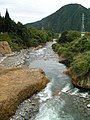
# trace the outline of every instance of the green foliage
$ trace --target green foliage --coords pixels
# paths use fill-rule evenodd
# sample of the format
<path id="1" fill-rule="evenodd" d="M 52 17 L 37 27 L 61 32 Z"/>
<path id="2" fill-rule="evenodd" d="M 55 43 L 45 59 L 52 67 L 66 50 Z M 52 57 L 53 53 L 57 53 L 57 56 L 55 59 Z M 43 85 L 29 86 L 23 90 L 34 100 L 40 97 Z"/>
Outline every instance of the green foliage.
<path id="1" fill-rule="evenodd" d="M 10 19 L 10 17 L 7 9 L 6 8 L 5 19 Z"/>
<path id="2" fill-rule="evenodd" d="M 5 19 L 5 32 L 9 32 L 11 29 L 11 19 L 9 15 L 8 10 L 6 8 Z"/>
<path id="3" fill-rule="evenodd" d="M 23 48 L 24 47 L 20 45 L 20 46 L 16 43 L 11 42 L 11 47 L 12 51 L 21 51 L 19 50 Z"/>
<path id="4" fill-rule="evenodd" d="M 34 47 L 37 47 L 39 44 L 38 40 L 34 38 L 30 39 L 30 45 Z"/>
<path id="5" fill-rule="evenodd" d="M 80 37 L 81 36 L 80 32 L 76 31 L 66 31 L 62 33 L 60 38 L 59 41 L 60 43 L 71 42 L 76 39 Z"/>
<path id="6" fill-rule="evenodd" d="M 73 60 L 72 65 L 74 69 L 79 76 L 83 76 L 87 74 L 90 70 L 90 51 L 88 51 L 81 54 L 80 52 L 78 55 L 73 58 Z"/>
<path id="7" fill-rule="evenodd" d="M 61 36 L 58 42 L 65 43 L 63 42 L 68 42 L 68 41 L 67 37 L 68 31 L 64 31 L 61 35 Z"/>
<path id="8" fill-rule="evenodd" d="M 0 17 L 0 32 L 4 32 L 3 33 L 5 32 L 5 21 L 4 17 Z"/>
<path id="9" fill-rule="evenodd" d="M 33 28 L 29 28 L 31 29 L 28 29 L 29 39 L 30 46 L 34 46 L 35 45 L 36 46 L 40 44 L 46 43 L 47 41 L 51 41 L 53 39 L 53 35 L 49 35 L 52 33 L 49 31 L 41 30 L 37 30 Z"/>
<path id="10" fill-rule="evenodd" d="M 0 34 L 0 41 L 7 41 L 11 46 L 11 40 L 8 34 L 6 33 L 4 34 Z"/>
<path id="11" fill-rule="evenodd" d="M 74 53 L 76 53 L 80 52 L 80 53 L 84 52 L 88 50 L 90 50 L 90 39 L 86 38 L 88 37 L 84 37 L 82 38 L 76 39 L 72 42 L 70 43 L 69 50 Z"/>
<path id="12" fill-rule="evenodd" d="M 60 42 L 60 41 L 57 43 L 53 45 L 53 49 L 60 55 L 62 54 L 67 61 L 68 65 L 69 64 L 68 66 L 70 66 L 74 69 L 77 74 L 77 75 L 82 76 L 86 75 L 90 70 L 90 39 L 89 35 L 86 35 L 82 37 L 79 37 L 79 36 L 78 32 L 75 32 L 75 34 L 78 34 L 74 36 L 72 34 L 73 32 L 70 31 L 66 33 L 69 34 L 67 35 L 65 35 L 65 36 L 67 40 L 69 35 L 70 36 L 70 38 L 74 38 L 72 40 L 70 39 L 70 41 L 68 42 Z M 62 38 L 62 35 L 61 36 Z"/>
<path id="13" fill-rule="evenodd" d="M 53 44 L 52 47 L 54 50 L 54 51 L 58 53 L 59 52 L 59 48 L 60 50 L 61 48 L 60 44 L 56 43 L 57 44 Z"/>
<path id="14" fill-rule="evenodd" d="M 17 42 L 18 41 L 13 41 L 13 39 L 11 39 L 11 36 L 9 34 L 5 33 L 1 34 L 0 35 L 0 41 L 7 41 L 9 44 L 13 52 L 14 51 L 18 51 L 22 48 L 24 47 L 21 46 L 21 42 L 19 45 Z M 16 38 L 18 39 L 14 39 L 17 40 L 20 38 Z M 19 40 L 19 41 L 20 41 L 21 40 Z"/>
<path id="15" fill-rule="evenodd" d="M 8 41 L 13 51 L 16 50 L 18 51 L 23 48 L 28 48 L 34 46 L 36 47 L 37 46 L 40 44 L 46 43 L 47 41 L 51 41 L 53 38 L 55 34 L 49 31 L 41 30 L 37 30 L 32 28 L 28 29 L 23 24 L 19 22 L 17 24 L 12 20 L 11 19 L 9 15 L 8 10 L 6 10 L 5 17 L 1 17 L 0 15 L 0 34 L 1 32 L 0 37 L 1 39 L 0 40 L 4 41 L 2 40 Z"/>

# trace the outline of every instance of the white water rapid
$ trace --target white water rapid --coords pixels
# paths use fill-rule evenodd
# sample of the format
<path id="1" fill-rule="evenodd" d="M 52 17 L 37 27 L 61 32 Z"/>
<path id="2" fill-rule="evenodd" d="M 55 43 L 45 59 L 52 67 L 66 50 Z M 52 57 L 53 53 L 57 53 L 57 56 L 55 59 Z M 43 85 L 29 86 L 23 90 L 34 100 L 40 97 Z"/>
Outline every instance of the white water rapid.
<path id="1" fill-rule="evenodd" d="M 34 120 L 90 120 L 90 116 L 86 113 L 87 109 L 85 105 L 86 104 L 85 101 L 88 96 L 89 93 L 84 91 L 80 91 L 78 88 L 74 88 L 71 82 L 71 78 L 69 76 L 65 75 L 63 71 L 64 71 L 67 69 L 65 65 L 61 64 L 57 61 L 59 61 L 58 55 L 54 53 L 51 46 L 52 46 L 52 42 L 48 43 L 46 43 L 48 44 L 44 47 L 34 51 L 30 53 L 29 54 L 30 57 L 28 58 L 27 62 L 30 68 L 31 67 L 36 68 L 40 68 L 44 70 L 50 81 L 51 82 L 47 84 L 47 87 L 40 92 L 39 91 L 38 95 L 40 99 L 40 108 L 39 113 L 35 116 Z"/>

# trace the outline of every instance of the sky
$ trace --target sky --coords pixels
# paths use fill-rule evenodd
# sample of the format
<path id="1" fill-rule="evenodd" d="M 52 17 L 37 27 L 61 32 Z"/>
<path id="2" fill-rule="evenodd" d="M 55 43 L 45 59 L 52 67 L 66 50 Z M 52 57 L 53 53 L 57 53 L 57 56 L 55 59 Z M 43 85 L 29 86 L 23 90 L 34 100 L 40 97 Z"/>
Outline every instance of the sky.
<path id="1" fill-rule="evenodd" d="M 10 16 L 12 20 L 16 21 L 14 22 L 18 22 L 18 21 L 24 24 L 34 22 L 42 19 L 43 18 L 44 18 L 49 15 L 50 15 L 55 12 L 63 6 L 67 4 L 73 3 L 77 3 L 82 5 L 87 8 L 90 8 L 90 0 L 0 0 L 0 12 L 2 17 L 3 15 L 4 17 L 5 13 L 7 7 Z"/>

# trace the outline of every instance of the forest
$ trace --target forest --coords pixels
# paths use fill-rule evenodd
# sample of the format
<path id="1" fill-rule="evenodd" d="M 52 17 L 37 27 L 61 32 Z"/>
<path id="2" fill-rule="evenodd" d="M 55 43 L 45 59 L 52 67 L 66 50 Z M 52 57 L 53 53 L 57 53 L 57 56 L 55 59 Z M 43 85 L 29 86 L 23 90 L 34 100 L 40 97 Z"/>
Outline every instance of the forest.
<path id="1" fill-rule="evenodd" d="M 84 19 L 85 31 L 90 31 L 90 10 L 79 4 L 68 4 L 64 6 L 63 6 L 58 10 L 54 13 L 46 17 L 39 21 L 32 23 L 28 23 L 25 25 L 29 28 L 31 26 L 35 28 L 40 29 L 42 28 L 42 26 L 46 29 L 51 30 L 55 32 L 59 32 L 61 33 L 67 30 L 72 30 L 81 31 L 82 15 L 83 13 L 84 15 Z"/>
<path id="2" fill-rule="evenodd" d="M 19 22 L 17 23 L 13 21 L 10 17 L 8 10 L 6 9 L 5 17 L 2 17 L 0 14 L 0 41 L 8 41 L 9 44 L 13 51 L 17 50 L 18 51 L 23 48 L 28 48 L 34 46 L 36 47 L 37 46 L 40 44 L 44 44 L 45 42 L 50 41 L 55 37 L 55 33 L 52 32 L 47 30 L 37 30 L 33 28 L 26 28 L 26 26 Z"/>

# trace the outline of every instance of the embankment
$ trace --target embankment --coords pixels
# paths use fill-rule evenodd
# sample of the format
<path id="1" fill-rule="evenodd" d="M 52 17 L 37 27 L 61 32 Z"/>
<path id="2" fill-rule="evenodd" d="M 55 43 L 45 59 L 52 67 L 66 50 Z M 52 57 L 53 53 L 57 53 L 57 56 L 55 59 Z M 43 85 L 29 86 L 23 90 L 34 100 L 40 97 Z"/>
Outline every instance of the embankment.
<path id="1" fill-rule="evenodd" d="M 62 33 L 61 37 L 60 38 L 57 43 L 52 46 L 55 52 L 57 52 L 60 57 L 60 63 L 61 63 L 65 64 L 68 68 L 68 70 L 64 73 L 68 73 L 72 78 L 72 83 L 77 87 L 85 88 L 86 89 L 90 89 L 90 36 L 84 35 L 86 36 L 81 37 L 80 34 L 78 37 L 78 32 L 73 31 L 70 31 Z"/>
<path id="2" fill-rule="evenodd" d="M 22 101 L 26 99 L 33 94 L 39 91 L 44 88 L 49 81 L 46 76 L 44 72 L 40 69 L 36 69 L 22 68 L 16 67 L 12 68 L 0 67 L 0 120 L 7 120 L 11 117 L 10 116 L 14 114 L 18 106 Z"/>

